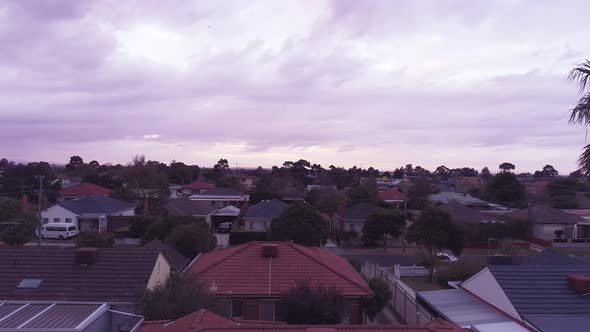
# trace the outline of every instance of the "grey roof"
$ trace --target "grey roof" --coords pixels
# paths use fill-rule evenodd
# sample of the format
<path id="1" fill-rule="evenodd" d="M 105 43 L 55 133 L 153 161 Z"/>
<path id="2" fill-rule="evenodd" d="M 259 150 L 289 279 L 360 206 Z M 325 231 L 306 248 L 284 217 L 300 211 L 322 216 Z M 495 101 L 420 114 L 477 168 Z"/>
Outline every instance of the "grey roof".
<path id="1" fill-rule="evenodd" d="M 218 209 L 207 202 L 199 201 L 192 200 L 188 198 L 178 198 L 176 199 L 169 199 L 167 203 L 166 208 L 169 213 L 173 215 L 200 216 L 206 216 Z"/>
<path id="2" fill-rule="evenodd" d="M 226 188 L 221 187 L 217 188 L 214 188 L 201 193 L 197 193 L 192 196 L 243 196 L 243 194 L 231 188 Z"/>
<path id="3" fill-rule="evenodd" d="M 488 266 L 496 280 L 520 315 L 548 315 L 581 314 L 590 315 L 590 296 L 581 296 L 568 287 L 567 275 L 590 275 L 590 265 L 586 264 L 579 265 L 548 265 Z"/>
<path id="4" fill-rule="evenodd" d="M 525 259 L 524 264 L 535 265 L 582 265 L 586 263 L 582 258 L 572 257 L 562 254 L 551 249 L 545 249 L 540 253 L 536 255 L 528 256 Z"/>
<path id="5" fill-rule="evenodd" d="M 366 202 L 362 202 L 355 205 L 346 208 L 341 212 L 341 216 L 344 221 L 355 220 L 366 220 L 368 216 L 380 209 L 381 208 L 371 203 Z"/>
<path id="6" fill-rule="evenodd" d="M 437 194 L 432 194 L 428 196 L 428 200 L 432 202 L 439 203 L 446 203 L 455 202 L 460 204 L 469 205 L 487 205 L 488 202 L 472 196 L 462 193 L 448 191 L 444 191 Z"/>
<path id="7" fill-rule="evenodd" d="M 590 329 L 590 315 L 525 315 L 526 320 L 539 330 L 544 332 L 587 331 Z"/>
<path id="8" fill-rule="evenodd" d="M 142 246 L 146 250 L 160 250 L 167 257 L 173 271 L 180 272 L 190 261 L 190 259 L 179 252 L 172 245 L 163 242 L 157 239 L 155 239 Z"/>
<path id="9" fill-rule="evenodd" d="M 450 215 L 453 222 L 459 224 L 471 224 L 490 223 L 503 222 L 492 216 L 478 211 L 465 205 L 454 202 L 450 203 L 441 205 L 440 208 L 448 212 Z"/>
<path id="10" fill-rule="evenodd" d="M 284 210 L 289 206 L 285 203 L 277 199 L 268 200 L 262 201 L 256 204 L 249 207 L 245 215 L 244 219 L 273 219 L 279 217 Z"/>
<path id="11" fill-rule="evenodd" d="M 533 206 L 530 210 L 530 214 L 531 222 L 541 224 L 558 224 L 573 225 L 586 221 L 581 217 L 547 206 Z M 504 214 L 504 216 L 515 219 L 529 220 L 529 209 L 525 208 L 520 210 Z"/>
<path id="12" fill-rule="evenodd" d="M 79 199 L 71 200 L 59 203 L 58 205 L 78 215 L 87 214 L 109 214 L 126 210 L 135 208 L 136 205 L 106 196 L 88 196 Z"/>
<path id="13" fill-rule="evenodd" d="M 512 320 L 493 307 L 478 299 L 464 290 L 460 289 L 450 289 L 448 290 L 428 291 L 420 292 L 416 295 L 421 299 L 442 315 L 446 319 L 462 327 L 469 327 L 473 325 L 507 322 Z"/>

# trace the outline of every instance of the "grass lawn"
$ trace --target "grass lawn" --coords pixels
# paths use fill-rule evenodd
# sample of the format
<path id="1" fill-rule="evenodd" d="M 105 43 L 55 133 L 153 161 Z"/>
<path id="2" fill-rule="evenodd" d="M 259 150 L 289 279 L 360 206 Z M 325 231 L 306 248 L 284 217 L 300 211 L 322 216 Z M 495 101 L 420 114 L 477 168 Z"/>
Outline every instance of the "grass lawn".
<path id="1" fill-rule="evenodd" d="M 558 252 L 566 255 L 583 256 L 590 256 L 590 249 L 585 248 L 581 249 L 565 248 L 555 248 L 554 250 Z"/>
<path id="2" fill-rule="evenodd" d="M 461 255 L 476 256 L 487 256 L 488 254 L 488 250 L 486 249 L 464 249 Z M 521 249 L 517 252 L 519 256 L 532 256 L 537 254 L 539 253 L 534 250 L 530 249 Z M 498 254 L 499 251 L 495 249 L 490 249 L 489 252 L 490 255 Z"/>
<path id="3" fill-rule="evenodd" d="M 401 280 L 407 285 L 417 292 L 424 291 L 438 290 L 447 289 L 440 286 L 436 281 L 432 282 L 432 283 L 428 281 L 428 277 L 401 277 Z"/>

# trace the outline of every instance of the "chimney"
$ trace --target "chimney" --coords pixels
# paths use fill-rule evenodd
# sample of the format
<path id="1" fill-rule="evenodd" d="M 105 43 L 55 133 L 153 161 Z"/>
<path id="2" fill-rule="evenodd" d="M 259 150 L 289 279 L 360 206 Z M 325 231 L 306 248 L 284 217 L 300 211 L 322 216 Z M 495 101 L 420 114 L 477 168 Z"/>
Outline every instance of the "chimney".
<path id="1" fill-rule="evenodd" d="M 266 244 L 262 244 L 262 257 L 269 258 L 278 256 L 278 244 L 264 243 Z"/>
<path id="2" fill-rule="evenodd" d="M 98 252 L 98 248 L 97 248 L 83 247 L 85 248 L 80 248 L 76 249 L 75 254 L 75 263 L 78 265 L 85 266 L 93 264 L 97 260 Z"/>
<path id="3" fill-rule="evenodd" d="M 590 276 L 588 275 L 569 275 L 567 276 L 568 280 L 568 284 L 569 288 L 573 290 L 577 293 L 581 295 L 589 295 L 590 293 Z"/>
<path id="4" fill-rule="evenodd" d="M 144 200 L 143 212 L 144 216 L 147 216 L 149 212 L 149 205 L 148 200 L 146 197 Z"/>
<path id="5" fill-rule="evenodd" d="M 25 213 L 29 212 L 27 211 L 28 207 L 28 196 L 25 194 L 23 194 L 22 198 L 23 212 Z"/>

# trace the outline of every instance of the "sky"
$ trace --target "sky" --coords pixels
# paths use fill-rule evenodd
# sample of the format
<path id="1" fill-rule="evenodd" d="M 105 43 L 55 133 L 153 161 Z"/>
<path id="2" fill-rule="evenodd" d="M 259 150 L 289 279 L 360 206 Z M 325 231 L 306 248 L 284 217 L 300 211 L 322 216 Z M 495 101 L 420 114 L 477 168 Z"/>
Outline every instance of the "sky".
<path id="1" fill-rule="evenodd" d="M 549 163 L 563 174 L 575 170 L 577 158 L 586 142 L 585 128 L 568 125 L 568 112 L 578 99 L 577 86 L 566 77 L 573 66 L 590 56 L 589 27 L 585 13 L 590 10 L 590 1 L 363 0 L 234 1 L 94 0 L 1 0 L 0 5 L 0 156 L 13 160 L 67 162 L 72 155 L 101 162 L 128 163 L 135 154 L 144 154 L 148 159 L 211 166 L 220 158 L 227 158 L 232 166 L 247 167 L 280 165 L 286 160 L 304 159 L 324 165 L 375 167 L 386 171 L 409 163 L 433 169 L 440 165 L 496 169 L 504 160 L 516 164 L 516 171 L 534 171 Z"/>

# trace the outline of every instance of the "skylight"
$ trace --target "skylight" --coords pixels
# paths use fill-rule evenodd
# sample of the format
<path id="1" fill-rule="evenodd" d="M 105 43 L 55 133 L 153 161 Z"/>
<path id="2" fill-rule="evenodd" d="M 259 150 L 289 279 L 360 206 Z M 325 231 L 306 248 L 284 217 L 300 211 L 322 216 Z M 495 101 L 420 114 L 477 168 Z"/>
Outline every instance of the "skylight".
<path id="1" fill-rule="evenodd" d="M 32 278 L 25 278 L 21 280 L 17 287 L 19 289 L 34 289 L 39 288 L 42 281 L 42 279 Z"/>

